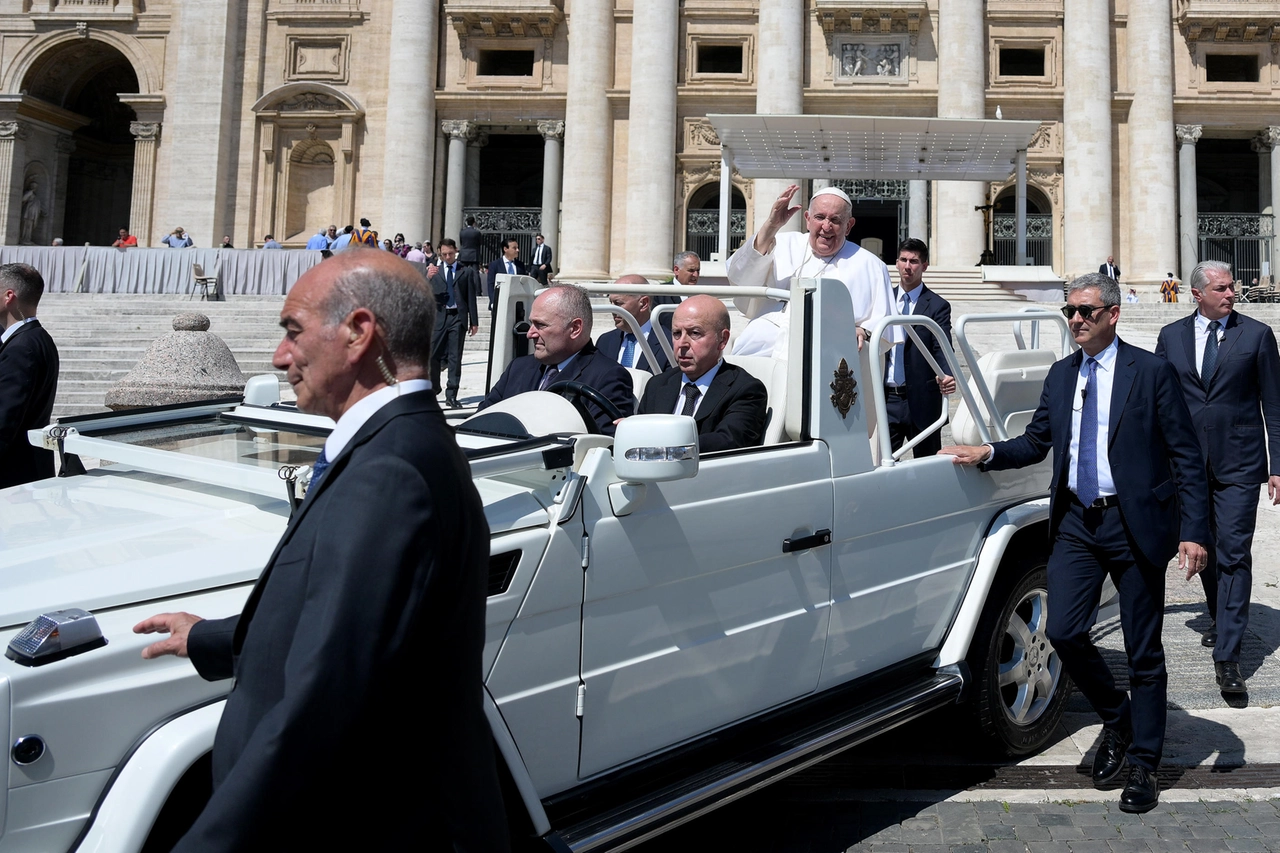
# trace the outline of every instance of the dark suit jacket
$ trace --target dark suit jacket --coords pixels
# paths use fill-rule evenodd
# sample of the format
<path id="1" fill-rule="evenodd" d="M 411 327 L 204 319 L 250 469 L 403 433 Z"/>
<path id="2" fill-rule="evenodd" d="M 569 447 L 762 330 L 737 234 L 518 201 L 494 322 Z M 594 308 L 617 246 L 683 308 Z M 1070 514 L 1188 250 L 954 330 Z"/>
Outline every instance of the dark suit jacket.
<path id="1" fill-rule="evenodd" d="M 486 293 L 491 301 L 495 298 L 496 279 L 497 275 L 507 273 L 505 259 L 500 257 L 490 263 L 487 269 L 486 288 Z M 513 262 L 515 267 L 517 274 L 522 275 L 528 274 L 522 260 L 518 259 Z"/>
<path id="2" fill-rule="evenodd" d="M 1265 482 L 1270 475 L 1280 474 L 1280 357 L 1275 336 L 1271 327 L 1233 311 L 1227 318 L 1214 375 L 1207 384 L 1201 381 L 1195 346 L 1195 313 L 1161 329 L 1155 352 L 1169 361 L 1176 371 L 1203 452 L 1214 477 L 1223 483 L 1256 484 Z"/>
<path id="3" fill-rule="evenodd" d="M 907 336 L 904 346 L 904 372 L 907 385 L 907 400 L 912 419 L 918 428 L 925 426 L 938 418 L 942 407 L 942 394 L 936 382 L 936 374 L 912 339 Z M 918 300 L 913 308 L 913 315 L 926 316 L 934 320 L 946 334 L 948 343 L 952 343 L 951 308 L 949 301 L 922 285 Z M 933 334 L 922 329 L 916 329 L 919 335 L 943 370 L 950 376 L 950 369 L 943 355 L 941 346 Z M 900 291 L 895 287 L 895 299 L 900 300 Z"/>
<path id="4" fill-rule="evenodd" d="M 547 269 L 543 271 L 541 280 L 545 281 L 546 276 L 554 272 L 552 247 L 548 244 L 544 243 L 542 248 L 545 250 L 545 258 L 541 263 L 545 264 Z M 535 261 L 539 248 L 535 243 L 530 255 L 529 264 L 530 274 L 536 277 L 540 275 L 537 269 L 538 264 Z"/>
<path id="5" fill-rule="evenodd" d="M 1117 355 L 1110 407 L 1108 457 L 1124 523 L 1138 550 L 1150 564 L 1162 567 L 1176 552 L 1180 540 L 1208 544 L 1207 495 L 1203 458 L 1190 425 L 1191 420 L 1171 366 L 1151 353 L 1120 341 Z M 1072 427 L 1072 412 L 1083 351 L 1077 351 L 1050 367 L 1035 415 L 1022 436 L 993 444 L 995 456 L 985 467 L 992 470 L 1019 468 L 1042 461 L 1051 448 L 1054 454 L 1051 486 L 1051 536 L 1055 536 L 1070 501 L 1068 464 Z"/>
<path id="6" fill-rule="evenodd" d="M 463 265 L 459 262 L 456 266 L 454 284 L 459 321 L 466 327 L 479 325 L 479 316 L 477 308 L 477 294 L 479 290 L 479 273 L 476 268 Z M 441 328 L 444 309 L 447 303 L 448 293 L 444 267 L 439 265 L 437 274 L 429 279 L 437 304 L 437 329 Z"/>
<path id="7" fill-rule="evenodd" d="M 1101 274 L 1107 275 L 1115 280 L 1118 280 L 1122 273 L 1118 265 L 1112 264 L 1111 266 L 1114 270 L 1114 275 L 1111 275 L 1108 270 L 1108 264 L 1104 263 L 1099 266 L 1098 272 Z"/>
<path id="8" fill-rule="evenodd" d="M 631 376 L 624 367 L 598 353 L 594 345 L 589 340 L 586 347 L 580 351 L 564 372 L 557 376 L 556 381 L 579 381 L 600 392 L 628 416 L 634 412 L 635 401 Z M 477 409 L 482 410 L 504 399 L 537 389 L 542 377 L 542 365 L 532 354 L 513 359 Z M 613 419 L 608 413 L 587 401 L 586 406 L 592 413 L 601 432 L 611 436 L 614 432 Z"/>
<path id="9" fill-rule="evenodd" d="M 767 408 L 767 391 L 763 383 L 746 371 L 728 362 L 724 362 L 709 386 L 695 416 L 698 428 L 700 453 L 761 445 L 766 424 Z M 647 382 L 638 410 L 640 414 L 672 414 L 683 384 L 683 374 L 677 369 L 671 369 Z"/>
<path id="10" fill-rule="evenodd" d="M 467 464 L 431 393 L 416 393 L 391 401 L 364 424 L 296 511 L 239 617 L 196 623 L 188 638 L 189 657 L 201 675 L 211 680 L 235 675 L 215 740 L 212 758 L 214 792 L 201 817 L 174 850 L 226 851 L 260 849 L 267 840 L 284 840 L 290 849 L 329 849 L 360 833 L 409 849 L 506 850 L 505 822 L 482 696 L 482 654 L 489 546 L 488 524 Z M 413 685 L 419 685 L 431 701 L 413 700 Z"/>
<path id="11" fill-rule="evenodd" d="M 53 451 L 35 448 L 28 441 L 26 431 L 49 425 L 57 387 L 60 363 L 57 349 L 51 337 L 37 320 L 21 325 L 0 349 L 0 489 L 55 476 Z"/>
<path id="12" fill-rule="evenodd" d="M 461 230 L 458 237 L 458 258 L 460 262 L 474 265 L 478 264 L 479 259 L 478 254 L 482 238 L 481 232 L 476 228 L 469 226 L 464 226 Z"/>
<path id="13" fill-rule="evenodd" d="M 664 317 L 668 322 L 653 325 L 647 338 L 650 346 L 659 362 L 656 372 L 660 373 L 671 366 L 658 338 L 658 329 L 661 329 L 669 344 L 671 340 L 670 313 Z M 622 345 L 624 332 L 616 328 L 601 335 L 596 342 L 597 349 L 602 356 L 617 361 Z M 649 364 L 641 349 L 637 346 L 634 367 L 639 370 L 650 370 Z"/>

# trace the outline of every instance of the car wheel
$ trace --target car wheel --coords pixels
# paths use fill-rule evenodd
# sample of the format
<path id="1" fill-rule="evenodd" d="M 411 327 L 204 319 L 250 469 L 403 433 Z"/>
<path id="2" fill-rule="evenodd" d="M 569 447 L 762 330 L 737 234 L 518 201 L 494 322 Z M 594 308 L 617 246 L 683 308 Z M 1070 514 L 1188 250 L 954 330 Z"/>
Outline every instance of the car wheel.
<path id="1" fill-rule="evenodd" d="M 1072 684 L 1046 634 L 1049 608 L 1046 567 L 1041 563 L 997 579 L 972 644 L 969 664 L 975 680 L 974 711 L 981 731 L 1003 755 L 1014 757 L 1035 753 L 1047 743 L 1061 719 Z"/>

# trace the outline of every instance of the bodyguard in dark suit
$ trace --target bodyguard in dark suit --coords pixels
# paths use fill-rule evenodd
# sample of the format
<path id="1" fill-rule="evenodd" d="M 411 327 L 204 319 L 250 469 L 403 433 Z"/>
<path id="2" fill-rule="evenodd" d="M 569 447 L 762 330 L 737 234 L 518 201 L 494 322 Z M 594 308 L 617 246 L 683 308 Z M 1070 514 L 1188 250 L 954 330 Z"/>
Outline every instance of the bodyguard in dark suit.
<path id="1" fill-rule="evenodd" d="M 533 346 L 533 354 L 513 359 L 478 408 L 482 410 L 502 400 L 530 391 L 545 390 L 559 381 L 575 381 L 583 383 L 600 392 L 628 417 L 635 409 L 633 385 L 630 374 L 616 362 L 601 355 L 591 341 L 592 310 L 589 295 L 581 288 L 571 285 L 555 285 L 542 293 L 534 300 L 530 313 L 530 328 L 527 335 Z M 585 405 L 595 418 L 599 431 L 610 436 L 614 431 L 614 416 L 588 401 Z"/>
<path id="2" fill-rule="evenodd" d="M 529 266 L 533 277 L 544 287 L 547 283 L 550 275 L 554 272 L 552 247 L 546 244 L 543 234 L 537 234 L 535 238 L 535 245 Z"/>
<path id="3" fill-rule="evenodd" d="M 1108 256 L 1107 261 L 1099 266 L 1098 272 L 1118 282 L 1121 275 L 1121 270 L 1114 262 L 1113 256 Z"/>
<path id="4" fill-rule="evenodd" d="M 638 410 L 640 414 L 682 414 L 694 417 L 698 427 L 700 453 L 760 445 L 763 439 L 767 412 L 767 390 L 761 382 L 746 371 L 722 360 L 730 335 L 728 312 L 723 302 L 710 296 L 698 295 L 683 301 L 673 316 L 673 337 L 678 366 L 647 382 Z"/>
<path id="5" fill-rule="evenodd" d="M 458 242 L 459 251 L 458 256 L 458 261 L 464 264 L 472 266 L 478 266 L 479 260 L 479 251 L 482 239 L 482 233 L 475 226 L 475 216 L 466 216 L 465 225 L 459 233 Z"/>
<path id="6" fill-rule="evenodd" d="M 941 415 L 943 394 L 954 391 L 955 383 L 939 342 L 932 333 L 917 327 L 916 332 L 945 373 L 939 377 L 910 337 L 892 349 L 886 365 L 885 389 L 892 446 L 895 450 L 920 433 Z M 909 237 L 899 246 L 897 262 L 900 282 L 894 293 L 900 314 L 927 316 L 939 324 L 951 344 L 951 307 L 948 301 L 925 286 L 921 279 L 929 264 L 928 247 L 923 241 Z M 936 454 L 941 447 L 941 429 L 921 441 L 912 452 L 916 458 Z"/>
<path id="7" fill-rule="evenodd" d="M 482 654 L 489 535 L 485 515 L 468 468 L 425 378 L 435 303 L 416 270 L 390 252 L 352 252 L 323 262 L 302 277 L 286 299 L 281 318 L 287 332 L 273 360 L 295 386 L 299 409 L 336 419 L 307 493 L 238 617 L 205 621 L 186 613 L 161 614 L 137 625 L 134 631 L 170 633 L 142 655 L 186 655 L 207 679 L 236 678 L 219 724 L 212 755 L 213 795 L 175 851 L 243 851 L 275 846 L 291 849 L 344 849 L 358 844 L 401 849 L 488 852 L 508 848 L 490 733 L 483 711 Z M 407 690 L 414 683 L 429 689 L 431 702 L 414 701 Z"/>
<path id="8" fill-rule="evenodd" d="M 603 356 L 613 359 L 623 366 L 659 374 L 671 366 L 659 339 L 660 333 L 670 344 L 672 313 L 666 313 L 656 326 L 651 322 L 651 296 L 621 293 L 610 295 L 610 303 L 629 312 L 640 324 L 650 348 L 658 362 L 656 369 L 651 367 L 639 344 L 637 339 L 621 316 L 614 315 L 615 329 L 601 335 L 595 345 Z M 639 284 L 649 284 L 648 280 L 641 275 L 624 275 L 615 281 L 616 285 Z"/>
<path id="9" fill-rule="evenodd" d="M 527 275 L 525 264 L 519 260 L 519 245 L 517 240 L 512 238 L 504 240 L 502 247 L 503 256 L 491 262 L 487 268 L 486 291 L 489 299 L 491 312 L 496 308 L 497 286 L 496 278 L 498 274 Z"/>
<path id="10" fill-rule="evenodd" d="M 1194 314 L 1161 329 L 1155 353 L 1166 358 L 1176 371 L 1207 465 L 1209 523 L 1213 537 L 1208 570 L 1200 574 L 1214 626 L 1203 638 L 1204 645 L 1213 646 L 1216 682 L 1223 693 L 1245 693 L 1246 685 L 1239 666 L 1241 647 L 1248 620 L 1252 573 L 1252 545 L 1256 522 L 1259 484 L 1266 483 L 1272 504 L 1280 502 L 1280 353 L 1271 327 L 1233 311 L 1235 292 L 1230 266 L 1207 260 L 1196 266 L 1189 277 L 1198 309 Z"/>
<path id="11" fill-rule="evenodd" d="M 1019 468 L 1039 462 L 1053 450 L 1050 525 L 1053 547 L 1048 565 L 1048 636 L 1071 677 L 1103 720 L 1103 736 L 1093 764 L 1094 783 L 1100 787 L 1119 777 L 1127 760 L 1130 774 L 1119 803 L 1123 812 L 1142 813 L 1157 805 L 1159 788 L 1155 774 L 1161 757 L 1166 721 L 1167 679 L 1161 635 L 1166 564 L 1177 552 L 1189 578 L 1207 566 L 1208 519 L 1202 457 L 1175 374 L 1166 361 L 1116 338 L 1121 296 L 1114 278 L 1094 273 L 1071 282 L 1065 310 L 1072 334 L 1082 349 L 1051 366 L 1037 410 L 1023 435 L 991 445 L 943 448 L 964 464 L 985 463 L 987 471 Z M 1117 687 L 1106 663 L 1088 636 L 1105 576 L 1109 575 L 1117 587 L 1128 659 L 1130 696 Z"/>
<path id="12" fill-rule="evenodd" d="M 59 355 L 53 340 L 36 318 L 37 307 L 44 290 L 44 282 L 39 272 L 27 264 L 0 265 L 0 354 L 0 489 L 55 476 L 53 451 L 32 447 L 27 438 L 27 430 L 41 428 L 49 424 L 54 403 L 59 372 Z"/>
<path id="13" fill-rule="evenodd" d="M 439 265 L 428 266 L 429 281 L 436 300 L 437 313 L 431 352 L 431 382 L 438 395 L 441 385 L 441 373 L 445 364 L 449 368 L 445 400 L 450 409 L 459 407 L 457 393 L 460 385 L 461 365 L 465 336 L 477 334 L 479 323 L 476 294 L 479 289 L 479 272 L 473 267 L 465 266 L 456 260 L 457 248 L 453 240 L 446 238 L 440 242 Z"/>

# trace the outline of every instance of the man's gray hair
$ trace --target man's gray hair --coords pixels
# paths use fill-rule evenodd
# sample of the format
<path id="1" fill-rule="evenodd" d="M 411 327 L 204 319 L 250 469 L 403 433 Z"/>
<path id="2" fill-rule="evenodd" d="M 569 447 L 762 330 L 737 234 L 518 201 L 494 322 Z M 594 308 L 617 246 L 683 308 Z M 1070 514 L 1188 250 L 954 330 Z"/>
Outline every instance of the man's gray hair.
<path id="1" fill-rule="evenodd" d="M 436 300 L 421 274 L 406 264 L 404 269 L 389 273 L 358 266 L 341 273 L 334 283 L 323 307 L 330 325 L 339 323 L 359 307 L 367 308 L 375 316 L 388 350 L 396 362 L 426 368 L 430 363 L 431 339 L 436 317 Z M 354 249 L 353 253 L 376 251 L 371 249 Z"/>
<path id="2" fill-rule="evenodd" d="M 1097 288 L 1100 292 L 1102 307 L 1117 306 L 1121 305 L 1121 293 L 1119 284 L 1113 279 L 1102 273 L 1095 273 L 1084 274 L 1070 282 L 1068 286 L 1068 295 L 1078 291 L 1090 288 Z"/>
<path id="3" fill-rule="evenodd" d="M 675 255 L 673 262 L 673 269 L 678 268 L 682 268 L 686 261 L 696 260 L 700 262 L 700 257 L 697 252 L 691 251 L 685 251 Z"/>
<path id="4" fill-rule="evenodd" d="M 544 294 L 549 296 L 556 308 L 556 312 L 566 324 L 577 318 L 582 318 L 584 331 L 589 338 L 592 328 L 593 316 L 590 295 L 586 290 L 576 285 L 568 284 L 558 284 L 547 288 Z"/>
<path id="5" fill-rule="evenodd" d="M 1234 278 L 1231 266 L 1225 262 L 1213 260 L 1206 260 L 1198 263 L 1191 272 L 1188 279 L 1191 288 L 1203 292 L 1208 284 L 1208 272 L 1212 270 L 1225 274 L 1230 281 Z"/>
<path id="6" fill-rule="evenodd" d="M 19 304 L 28 308 L 36 308 L 45 289 L 45 284 L 40 272 L 30 265 L 22 263 L 11 263 L 0 266 L 0 290 L 12 289 Z"/>

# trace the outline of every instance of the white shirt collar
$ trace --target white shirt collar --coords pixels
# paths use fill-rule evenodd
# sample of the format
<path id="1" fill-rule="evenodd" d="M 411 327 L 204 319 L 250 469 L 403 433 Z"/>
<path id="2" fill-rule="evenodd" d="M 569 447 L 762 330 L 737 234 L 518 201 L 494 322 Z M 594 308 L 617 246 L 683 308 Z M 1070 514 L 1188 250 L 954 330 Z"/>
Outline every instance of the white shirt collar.
<path id="1" fill-rule="evenodd" d="M 725 360 L 721 357 L 713 367 L 696 380 L 691 380 L 685 375 L 682 384 L 682 394 L 684 385 L 691 384 L 697 385 L 702 395 L 705 396 L 708 389 Z"/>
<path id="2" fill-rule="evenodd" d="M 1113 370 L 1114 364 L 1118 355 L 1118 345 L 1119 339 L 1117 335 L 1105 349 L 1096 356 L 1092 356 L 1097 362 L 1100 368 L 1109 371 Z M 1090 356 L 1086 353 L 1082 351 L 1081 353 L 1082 357 L 1081 368 L 1083 370 Z"/>
<path id="3" fill-rule="evenodd" d="M 562 373 L 572 362 L 577 356 L 580 353 L 574 353 L 557 365 L 557 370 Z"/>
<path id="4" fill-rule="evenodd" d="M 922 281 L 913 289 L 905 292 L 909 299 L 912 306 L 917 304 L 922 290 L 924 286 Z M 899 290 L 898 299 L 900 304 L 903 292 L 900 286 Z"/>
<path id="5" fill-rule="evenodd" d="M 38 318 L 34 317 L 29 317 L 10 326 L 0 335 L 0 345 L 6 343 L 24 325 L 34 321 Z"/>
<path id="6" fill-rule="evenodd" d="M 326 458 L 331 461 L 337 458 L 364 424 L 381 408 L 401 396 L 432 390 L 431 381 L 424 379 L 403 380 L 394 385 L 384 387 L 363 398 L 349 408 L 338 420 L 333 430 L 325 441 L 324 450 Z"/>
<path id="7" fill-rule="evenodd" d="M 1207 318 L 1197 309 L 1195 316 L 1195 322 L 1197 329 L 1202 335 L 1207 333 L 1209 325 L 1211 321 Z M 1229 314 L 1216 322 L 1219 322 L 1219 334 L 1224 330 L 1230 316 Z"/>

